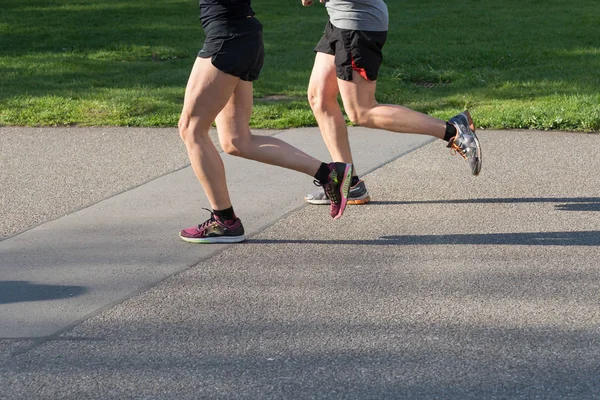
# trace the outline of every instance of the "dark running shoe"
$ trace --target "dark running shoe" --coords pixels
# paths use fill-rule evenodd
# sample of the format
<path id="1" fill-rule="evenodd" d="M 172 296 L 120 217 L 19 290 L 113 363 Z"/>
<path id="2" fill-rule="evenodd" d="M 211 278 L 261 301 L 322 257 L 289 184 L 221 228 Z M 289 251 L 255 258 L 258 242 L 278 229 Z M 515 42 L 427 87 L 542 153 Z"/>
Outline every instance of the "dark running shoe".
<path id="1" fill-rule="evenodd" d="M 355 185 L 350 188 L 347 204 L 350 205 L 360 205 L 368 203 L 370 201 L 370 197 L 363 180 L 359 180 L 359 182 Z M 316 205 L 329 205 L 330 201 L 322 188 L 318 188 L 314 193 L 306 195 L 305 200 L 308 203 Z"/>
<path id="2" fill-rule="evenodd" d="M 315 180 L 315 184 L 322 187 L 325 193 L 330 200 L 330 216 L 335 219 L 341 218 L 347 204 L 349 193 L 353 168 L 352 164 L 349 164 L 336 162 L 334 163 L 329 163 L 328 166 L 330 170 L 329 181 L 323 185 Z"/>
<path id="3" fill-rule="evenodd" d="M 196 227 L 194 227 L 182 230 L 179 235 L 182 240 L 193 243 L 233 243 L 245 241 L 244 230 L 242 223 L 238 217 L 232 222 L 221 220 L 211 211 L 207 209 L 211 214 L 209 219 Z"/>
<path id="4" fill-rule="evenodd" d="M 450 119 L 449 122 L 455 126 L 457 130 L 456 136 L 449 142 L 447 147 L 460 154 L 468 163 L 471 169 L 472 175 L 478 175 L 481 169 L 482 158 L 481 157 L 481 148 L 477 137 L 475 133 L 475 128 L 471 117 L 468 111 L 465 111 Z"/>

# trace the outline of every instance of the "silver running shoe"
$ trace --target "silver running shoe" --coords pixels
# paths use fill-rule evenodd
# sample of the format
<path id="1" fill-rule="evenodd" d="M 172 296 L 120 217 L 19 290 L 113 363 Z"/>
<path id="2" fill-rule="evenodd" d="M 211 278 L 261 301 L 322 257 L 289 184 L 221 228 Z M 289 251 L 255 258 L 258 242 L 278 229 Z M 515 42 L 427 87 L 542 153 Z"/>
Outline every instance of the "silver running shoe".
<path id="1" fill-rule="evenodd" d="M 471 169 L 473 175 L 478 175 L 481 169 L 482 158 L 481 155 L 481 148 L 477 137 L 475 133 L 475 128 L 471 117 L 469 111 L 464 111 L 447 121 L 457 128 L 457 135 L 449 142 L 447 147 L 452 149 L 452 151 L 457 152 L 467 161 Z"/>
<path id="2" fill-rule="evenodd" d="M 364 181 L 360 180 L 356 185 L 351 187 L 350 190 L 348 199 L 347 204 L 354 205 L 366 204 L 370 201 L 370 197 L 367 191 Z M 329 205 L 330 201 L 322 188 L 320 188 L 311 194 L 309 194 L 304 198 L 306 202 L 316 205 Z"/>

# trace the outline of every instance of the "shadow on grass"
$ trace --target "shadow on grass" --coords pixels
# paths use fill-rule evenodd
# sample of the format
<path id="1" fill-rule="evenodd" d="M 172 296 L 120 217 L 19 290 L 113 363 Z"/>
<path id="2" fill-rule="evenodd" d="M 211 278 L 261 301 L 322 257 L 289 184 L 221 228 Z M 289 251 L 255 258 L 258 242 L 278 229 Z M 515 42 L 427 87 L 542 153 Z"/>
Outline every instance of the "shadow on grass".
<path id="1" fill-rule="evenodd" d="M 173 0 L 157 2 L 136 2 L 117 0 L 105 0 L 98 2 L 66 2 L 58 0 L 6 0 L 3 5 L 3 13 L 11 28 L 2 33 L 3 53 L 12 56 L 25 56 L 31 54 L 58 54 L 69 53 L 85 55 L 96 52 L 117 51 L 123 59 L 113 59 L 109 64 L 99 63 L 85 73 L 66 74 L 64 78 L 78 83 L 81 88 L 93 86 L 90 81 L 93 77 L 104 79 L 109 78 L 102 70 L 117 68 L 116 74 L 127 70 L 133 75 L 140 74 L 139 65 L 133 61 L 149 63 L 186 57 L 193 58 L 202 42 L 203 33 L 197 18 L 199 12 L 197 4 Z M 590 41 L 577 41 L 577 33 L 566 30 L 560 33 L 566 39 L 557 46 L 554 41 L 529 43 L 525 50 L 505 39 L 501 32 L 490 34 L 489 26 L 480 22 L 470 27 L 473 39 L 464 43 L 466 58 L 449 57 L 444 46 L 465 34 L 461 28 L 447 33 L 448 37 L 434 39 L 437 31 L 409 24 L 409 35 L 414 35 L 414 41 L 401 45 L 407 32 L 399 29 L 391 33 L 384 69 L 387 63 L 405 67 L 414 62 L 426 73 L 437 76 L 437 69 L 450 62 L 458 75 L 470 77 L 505 71 L 517 67 L 526 67 L 526 76 L 516 75 L 507 77 L 509 81 L 538 80 L 552 76 L 557 81 L 574 80 L 568 85 L 570 92 L 595 93 L 593 85 L 589 85 L 589 76 L 583 77 L 573 74 L 564 74 L 564 65 L 590 65 L 599 61 L 596 53 L 576 51 Z M 302 23 L 313 27 L 320 19 L 325 26 L 326 14 L 309 11 L 299 12 L 298 7 L 285 5 L 288 10 L 282 14 L 280 1 L 266 0 L 255 6 L 258 18 L 264 23 L 268 61 L 265 65 L 265 76 L 270 76 L 269 68 L 301 73 L 307 78 L 301 81 L 306 87 L 313 57 L 312 48 L 320 36 L 318 29 L 314 36 L 314 43 L 300 46 L 289 46 L 289 42 L 279 37 L 296 36 L 299 27 L 297 23 L 298 14 L 308 18 Z M 520 26 L 518 18 L 522 17 L 536 26 L 535 37 L 545 37 L 544 31 L 556 36 L 555 26 L 544 17 L 533 14 L 515 15 L 511 7 L 494 5 L 497 9 L 492 22 L 500 30 L 503 18 L 514 27 Z M 413 4 L 412 7 L 425 8 L 409 18 L 411 23 L 421 18 L 434 18 L 445 13 L 443 7 L 432 14 L 427 5 Z M 401 17 L 407 20 L 406 10 L 411 4 L 390 6 L 390 19 Z M 493 5 L 485 3 L 471 6 L 468 11 L 476 15 L 488 15 L 483 12 Z M 553 69 L 542 64 L 532 49 L 561 67 Z M 526 90 L 533 96 L 548 94 L 541 86 L 532 85 Z M 493 90 L 493 98 L 511 98 L 511 91 Z M 506 32 L 512 38 L 524 39 L 517 30 Z M 538 6 L 546 11 L 552 7 L 565 8 L 563 4 Z M 285 75 L 281 78 L 288 86 L 297 82 Z M 187 62 L 179 66 L 188 74 L 191 65 Z M 455 93 L 451 84 L 445 91 L 445 96 Z M 539 68 L 547 68 L 549 73 L 540 76 Z M 139 79 L 152 85 L 156 82 L 144 80 L 143 73 Z M 145 48 L 139 53 L 134 49 L 141 46 Z M 111 86 L 120 87 L 119 81 L 115 81 Z M 419 45 L 422 40 L 427 40 L 426 46 Z M 282 82 L 272 82 L 277 88 Z M 420 33 L 426 33 L 426 38 L 419 37 Z M 451 12 L 456 12 L 455 7 L 449 7 Z M 36 74 L 44 74 L 41 68 Z"/>
<path id="2" fill-rule="evenodd" d="M 137 2 L 114 0 L 106 0 L 99 2 L 30 1 L 9 0 L 3 6 L 3 12 L 13 28 L 2 37 L 6 42 L 3 53 L 19 56 L 30 54 L 76 52 L 84 53 L 96 50 L 113 50 L 132 45 L 159 45 L 176 47 L 182 50 L 191 44 L 199 45 L 201 37 L 196 37 L 193 33 L 200 33 L 198 20 L 194 18 L 186 18 L 190 12 L 199 13 L 197 5 L 170 0 L 158 2 Z M 196 32 L 190 32 L 189 28 L 197 28 Z"/>
<path id="3" fill-rule="evenodd" d="M 482 126 L 529 127 L 561 129 L 596 128 L 598 124 L 593 103 L 598 88 L 600 67 L 593 37 L 598 37 L 592 5 L 579 1 L 568 7 L 561 3 L 520 5 L 520 12 L 515 14 L 513 5 L 488 1 L 475 3 L 465 7 L 414 0 L 390 5 L 390 20 L 402 28 L 392 28 L 386 48 L 378 95 L 388 103 L 404 104 L 416 110 L 427 113 L 470 106 L 511 99 L 521 103 L 514 121 L 482 120 Z M 192 63 L 204 37 L 198 18 L 197 2 L 166 0 L 160 2 L 111 0 L 66 2 L 61 0 L 5 0 L 2 6 L 3 17 L 0 22 L 0 56 L 8 56 L 0 71 L 7 78 L 0 86 L 0 99 L 10 112 L 6 124 L 115 124 L 169 124 L 177 120 L 184 89 Z M 303 8 L 298 4 L 282 4 L 277 0 L 264 0 L 253 6 L 264 27 L 266 53 L 265 68 L 255 86 L 255 97 L 294 93 L 302 98 L 302 106 L 283 110 L 273 103 L 261 102 L 281 125 L 289 126 L 289 114 L 304 116 L 291 121 L 292 125 L 315 125 L 308 103 L 304 98 L 314 57 L 312 51 L 319 38 L 327 17 L 322 7 Z M 554 107 L 547 117 L 542 111 L 530 112 L 528 101 L 550 97 L 562 106 L 561 95 L 571 100 L 570 114 L 560 119 L 561 107 Z M 471 21 L 467 38 L 464 29 L 446 25 L 455 17 Z M 442 87 L 414 89 L 414 82 L 449 82 Z M 98 100 L 104 108 L 96 115 L 94 100 Z M 119 111 L 133 103 L 140 105 L 125 112 Z M 161 115 L 156 119 L 136 118 L 151 114 Z M 34 109 L 33 115 L 21 114 L 21 109 Z M 589 115 L 580 118 L 581 103 Z M 33 106 L 23 99 L 39 99 Z M 54 96 L 60 107 L 47 98 Z M 64 106 L 64 99 L 74 100 Z"/>

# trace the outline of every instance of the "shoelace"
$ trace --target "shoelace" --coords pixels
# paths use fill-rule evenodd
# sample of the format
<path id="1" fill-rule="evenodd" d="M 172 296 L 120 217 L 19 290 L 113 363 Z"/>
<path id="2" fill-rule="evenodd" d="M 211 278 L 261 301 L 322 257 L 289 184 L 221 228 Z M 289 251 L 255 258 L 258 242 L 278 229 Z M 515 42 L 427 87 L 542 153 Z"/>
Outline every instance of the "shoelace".
<path id="1" fill-rule="evenodd" d="M 467 157 L 465 151 L 459 146 L 454 143 L 455 139 L 453 138 L 452 138 L 449 143 L 447 147 L 450 148 L 452 156 L 453 155 L 455 155 L 457 153 L 461 155 L 466 161 L 467 159 Z"/>
<path id="2" fill-rule="evenodd" d="M 333 171 L 332 178 L 328 183 L 324 184 L 323 184 L 316 180 L 315 179 L 314 184 L 317 186 L 323 187 L 324 191 L 326 195 L 330 200 L 331 202 L 335 203 L 339 203 L 340 201 L 340 197 L 338 192 L 334 190 L 332 186 L 333 180 L 335 180 L 337 176 L 337 175 L 335 171 Z"/>
<path id="3" fill-rule="evenodd" d="M 202 209 L 209 211 L 211 215 L 209 219 L 198 225 L 198 230 L 202 233 L 204 233 L 208 227 L 212 225 L 215 222 L 217 222 L 215 215 L 213 211 L 205 208 Z"/>

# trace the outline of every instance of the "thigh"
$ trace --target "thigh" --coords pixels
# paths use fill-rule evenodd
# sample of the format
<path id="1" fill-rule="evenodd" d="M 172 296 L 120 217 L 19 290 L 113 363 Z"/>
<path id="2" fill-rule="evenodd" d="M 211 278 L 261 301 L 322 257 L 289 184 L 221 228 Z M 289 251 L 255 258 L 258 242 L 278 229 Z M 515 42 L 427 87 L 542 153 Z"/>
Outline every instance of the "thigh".
<path id="1" fill-rule="evenodd" d="M 317 52 L 315 58 L 315 60 L 311 74 L 309 84 L 309 95 L 318 95 L 326 99 L 337 99 L 339 91 L 336 75 L 336 68 L 333 55 Z"/>
<path id="2" fill-rule="evenodd" d="M 236 139 L 248 139 L 251 135 L 249 123 L 252 112 L 253 102 L 253 87 L 251 82 L 244 81 L 240 81 L 234 90 L 227 103 L 217 116 L 215 120 L 220 141 L 222 144 L 234 141 Z"/>
<path id="3" fill-rule="evenodd" d="M 202 121 L 209 126 L 214 121 L 216 117 L 226 105 L 240 80 L 240 78 L 224 73 L 211 64 L 211 60 L 198 57 L 195 62 L 190 75 L 186 88 L 182 115 L 188 118 L 192 121 Z"/>
<path id="4" fill-rule="evenodd" d="M 352 80 L 349 81 L 342 79 L 337 80 L 343 104 L 346 111 L 356 111 L 373 108 L 377 103 L 375 96 L 377 82 L 364 79 L 358 71 L 352 70 Z"/>

